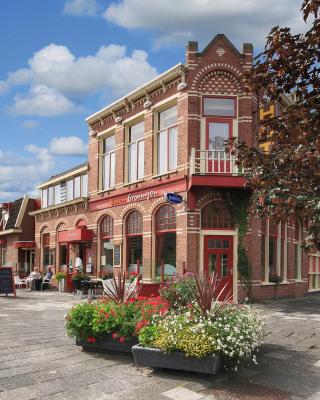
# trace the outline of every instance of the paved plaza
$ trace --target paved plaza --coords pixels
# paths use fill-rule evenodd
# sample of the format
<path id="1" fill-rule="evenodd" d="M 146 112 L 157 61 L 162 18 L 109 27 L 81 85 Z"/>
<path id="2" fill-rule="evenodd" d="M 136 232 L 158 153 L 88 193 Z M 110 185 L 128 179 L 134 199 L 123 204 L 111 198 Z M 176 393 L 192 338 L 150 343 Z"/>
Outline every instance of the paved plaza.
<path id="1" fill-rule="evenodd" d="M 37 399 L 59 400 L 66 399 L 106 400 L 119 399 L 206 400 L 210 399 L 223 400 L 320 400 L 320 296 L 316 295 L 297 300 L 286 300 L 267 303 L 257 306 L 263 313 L 266 323 L 266 334 L 265 343 L 258 357 L 258 365 L 243 369 L 233 376 L 222 372 L 216 377 L 200 376 L 195 374 L 170 371 L 154 371 L 148 368 L 137 367 L 130 357 L 117 354 L 103 354 L 85 353 L 64 335 L 64 315 L 71 306 L 80 300 L 75 295 L 61 294 L 54 292 L 32 293 L 20 290 L 16 299 L 9 297 L 0 297 L 0 400 L 22 399 L 26 400 Z"/>

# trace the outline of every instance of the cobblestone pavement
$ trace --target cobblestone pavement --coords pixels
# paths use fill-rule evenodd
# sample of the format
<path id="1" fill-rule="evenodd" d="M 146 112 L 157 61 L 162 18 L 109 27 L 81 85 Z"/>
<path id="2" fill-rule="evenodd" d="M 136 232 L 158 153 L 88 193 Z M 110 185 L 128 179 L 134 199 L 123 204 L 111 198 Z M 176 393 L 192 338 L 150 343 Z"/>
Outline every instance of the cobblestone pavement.
<path id="1" fill-rule="evenodd" d="M 262 311 L 266 321 L 266 339 L 258 358 L 259 365 L 241 370 L 235 376 L 222 373 L 214 377 L 199 376 L 195 374 L 170 371 L 156 372 L 150 369 L 135 366 L 131 357 L 114 354 L 103 354 L 85 353 L 69 339 L 65 337 L 63 317 L 66 311 L 79 300 L 76 296 L 52 292 L 32 293 L 20 290 L 17 298 L 7 297 L 0 297 L 0 400 L 22 399 L 26 400 L 37 399 L 59 400 L 64 399 L 108 400 L 112 399 L 127 400 L 135 399 L 162 400 L 213 400 L 320 400 L 320 295 L 311 296 L 304 299 L 272 302 L 258 306 Z"/>

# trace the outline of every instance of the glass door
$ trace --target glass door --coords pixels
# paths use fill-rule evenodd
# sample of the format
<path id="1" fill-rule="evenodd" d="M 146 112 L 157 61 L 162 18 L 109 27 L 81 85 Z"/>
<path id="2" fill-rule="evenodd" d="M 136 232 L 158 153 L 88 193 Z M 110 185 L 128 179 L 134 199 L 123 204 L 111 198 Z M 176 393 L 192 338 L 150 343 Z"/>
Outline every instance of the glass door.
<path id="1" fill-rule="evenodd" d="M 225 287 L 224 293 L 227 297 L 228 292 L 232 293 L 233 281 L 232 275 L 233 273 L 233 236 L 204 236 L 204 273 L 209 277 L 213 273 L 215 273 L 218 279 L 219 283 L 218 287 L 221 291 Z"/>
<path id="2" fill-rule="evenodd" d="M 225 144 L 228 139 L 232 136 L 232 121 L 223 119 L 207 119 L 207 164 L 206 166 L 207 172 L 216 173 L 231 173 L 230 164 L 230 155 L 225 152 Z"/>

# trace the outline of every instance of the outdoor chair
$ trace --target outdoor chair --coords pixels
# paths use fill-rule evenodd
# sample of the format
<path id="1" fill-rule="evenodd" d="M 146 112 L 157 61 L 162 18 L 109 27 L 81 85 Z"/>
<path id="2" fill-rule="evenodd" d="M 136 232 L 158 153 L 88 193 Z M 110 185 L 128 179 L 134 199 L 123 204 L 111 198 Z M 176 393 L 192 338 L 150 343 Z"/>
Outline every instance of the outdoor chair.
<path id="1" fill-rule="evenodd" d="M 26 279 L 20 279 L 20 277 L 16 275 L 14 277 L 14 282 L 16 286 L 18 286 L 19 290 L 24 284 L 26 289 L 28 287 L 28 283 Z"/>
<path id="2" fill-rule="evenodd" d="M 44 278 L 41 283 L 41 290 L 42 292 L 43 288 L 44 285 L 48 285 L 50 290 L 52 290 L 52 286 L 51 279 Z"/>

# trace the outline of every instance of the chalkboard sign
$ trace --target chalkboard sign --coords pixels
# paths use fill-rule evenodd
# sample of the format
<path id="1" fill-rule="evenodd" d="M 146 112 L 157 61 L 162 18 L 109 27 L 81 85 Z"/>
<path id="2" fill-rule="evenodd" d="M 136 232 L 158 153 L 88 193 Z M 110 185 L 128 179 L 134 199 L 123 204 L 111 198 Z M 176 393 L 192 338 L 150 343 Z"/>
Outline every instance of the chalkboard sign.
<path id="1" fill-rule="evenodd" d="M 114 245 L 114 265 L 117 266 L 121 265 L 121 245 Z"/>
<path id="2" fill-rule="evenodd" d="M 16 295 L 12 268 L 10 267 L 0 267 L 0 295 L 3 294 L 5 295 L 12 294 Z"/>

